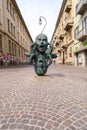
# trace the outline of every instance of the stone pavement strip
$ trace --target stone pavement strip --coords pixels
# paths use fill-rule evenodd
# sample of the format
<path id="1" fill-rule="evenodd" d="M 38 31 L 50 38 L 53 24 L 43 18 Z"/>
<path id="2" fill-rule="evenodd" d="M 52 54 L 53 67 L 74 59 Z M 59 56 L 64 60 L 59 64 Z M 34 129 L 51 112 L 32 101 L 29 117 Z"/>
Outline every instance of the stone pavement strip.
<path id="1" fill-rule="evenodd" d="M 26 67 L 16 68 L 0 69 L 0 130 L 87 130 L 87 68 L 78 68 L 73 66 L 61 65 L 51 65 L 48 69 L 48 71 L 45 76 L 37 76 L 34 71 L 34 68 L 25 66 Z"/>

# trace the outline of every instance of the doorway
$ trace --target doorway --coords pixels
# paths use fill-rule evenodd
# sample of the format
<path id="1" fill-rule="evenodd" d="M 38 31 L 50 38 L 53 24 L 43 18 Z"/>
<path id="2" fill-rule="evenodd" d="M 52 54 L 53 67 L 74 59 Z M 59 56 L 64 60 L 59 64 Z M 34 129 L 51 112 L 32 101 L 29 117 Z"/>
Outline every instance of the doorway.
<path id="1" fill-rule="evenodd" d="M 65 64 L 65 54 L 63 50 L 63 64 Z"/>

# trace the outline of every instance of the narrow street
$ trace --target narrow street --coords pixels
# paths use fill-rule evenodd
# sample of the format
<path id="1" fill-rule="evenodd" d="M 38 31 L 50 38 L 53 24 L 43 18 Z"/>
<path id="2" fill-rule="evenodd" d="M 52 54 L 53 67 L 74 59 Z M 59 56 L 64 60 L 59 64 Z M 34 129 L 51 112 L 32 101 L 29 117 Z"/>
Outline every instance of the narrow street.
<path id="1" fill-rule="evenodd" d="M 34 69 L 32 66 L 25 66 L 16 68 L 6 68 L 0 69 L 0 130 L 87 130 L 87 68 L 73 67 L 75 66 L 60 65 L 54 64 L 49 67 L 47 72 L 45 76 L 38 76 L 35 74 Z"/>

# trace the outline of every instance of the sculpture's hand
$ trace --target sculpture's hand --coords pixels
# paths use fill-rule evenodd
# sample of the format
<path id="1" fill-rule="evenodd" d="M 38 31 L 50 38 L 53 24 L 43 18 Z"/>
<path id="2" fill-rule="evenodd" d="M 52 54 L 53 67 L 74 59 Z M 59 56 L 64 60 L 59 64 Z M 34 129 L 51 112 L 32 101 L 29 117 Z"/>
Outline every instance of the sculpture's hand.
<path id="1" fill-rule="evenodd" d="M 28 57 L 30 57 L 30 53 L 26 52 L 23 54 L 26 55 Z"/>
<path id="2" fill-rule="evenodd" d="M 50 59 L 48 59 L 47 64 L 47 69 L 49 66 L 50 65 L 52 64 L 52 60 Z"/>
<path id="3" fill-rule="evenodd" d="M 51 54 L 52 58 L 57 58 L 57 54 Z"/>

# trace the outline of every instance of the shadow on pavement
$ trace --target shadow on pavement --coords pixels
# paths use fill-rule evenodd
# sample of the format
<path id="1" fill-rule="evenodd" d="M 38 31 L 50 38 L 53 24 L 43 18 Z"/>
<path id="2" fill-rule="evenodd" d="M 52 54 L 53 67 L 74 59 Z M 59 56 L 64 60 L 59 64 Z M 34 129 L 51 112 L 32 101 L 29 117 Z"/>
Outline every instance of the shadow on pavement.
<path id="1" fill-rule="evenodd" d="M 64 75 L 60 73 L 52 73 L 54 74 L 49 74 L 44 76 L 50 76 L 51 77 L 55 76 L 60 77 L 64 77 Z"/>

